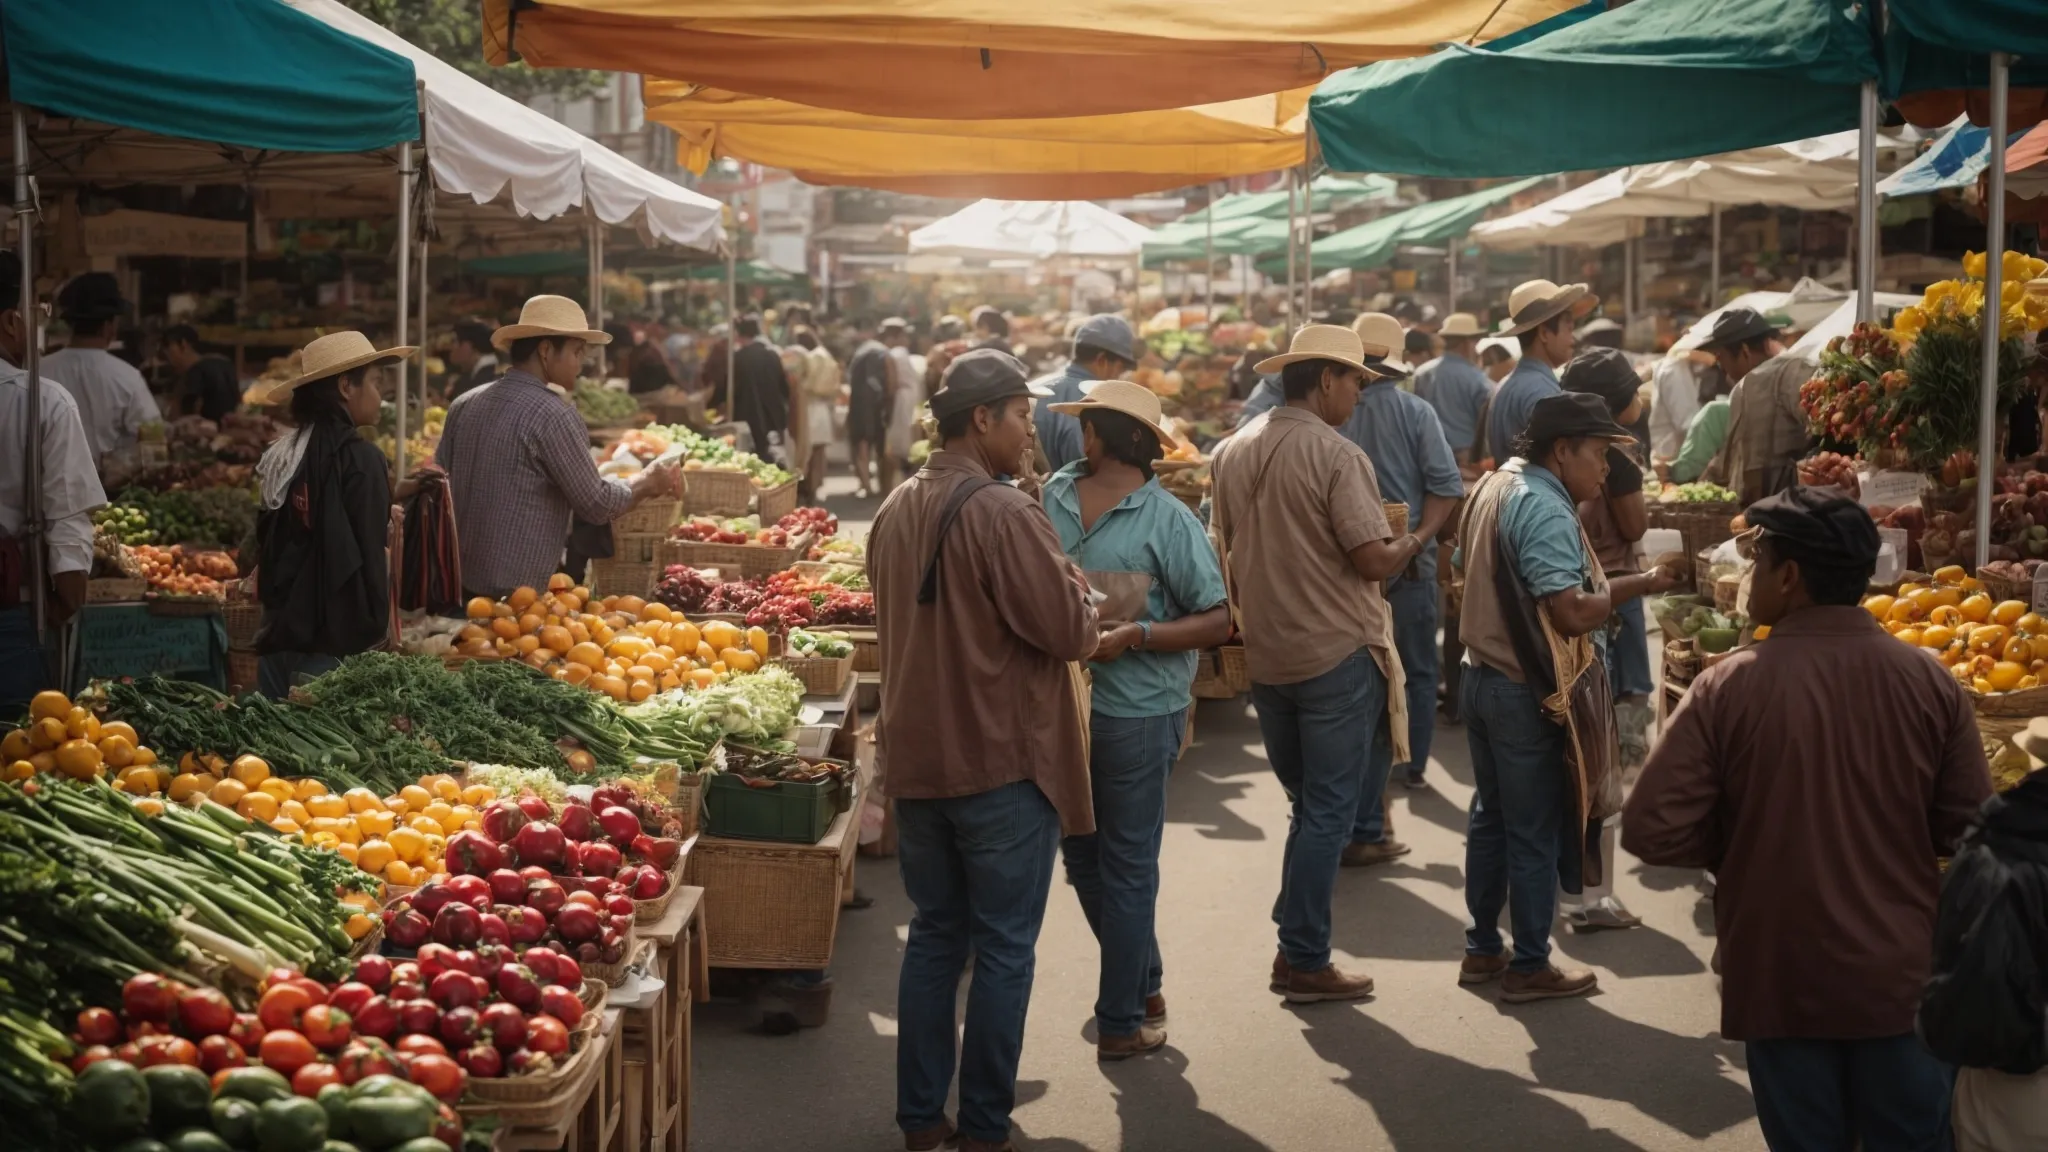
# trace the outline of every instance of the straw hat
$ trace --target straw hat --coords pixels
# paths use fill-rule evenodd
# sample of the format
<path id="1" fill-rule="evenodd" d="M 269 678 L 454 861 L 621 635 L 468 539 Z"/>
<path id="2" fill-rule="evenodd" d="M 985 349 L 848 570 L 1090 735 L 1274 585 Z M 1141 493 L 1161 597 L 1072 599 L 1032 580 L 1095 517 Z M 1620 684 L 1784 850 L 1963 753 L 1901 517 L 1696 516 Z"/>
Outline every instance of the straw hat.
<path id="1" fill-rule="evenodd" d="M 1253 367 L 1260 374 L 1276 373 L 1289 364 L 1311 360 L 1329 360 L 1359 369 L 1375 377 L 1386 377 L 1388 373 L 1368 363 L 1368 353 L 1376 361 L 1392 350 L 1376 346 L 1370 350 L 1366 349 L 1358 334 L 1349 327 L 1316 324 L 1304 326 L 1295 333 L 1288 352 L 1262 360 Z"/>
<path id="2" fill-rule="evenodd" d="M 1412 374 L 1412 367 L 1401 358 L 1400 353 L 1405 350 L 1405 332 L 1399 320 L 1385 312 L 1367 312 L 1361 314 L 1354 320 L 1352 327 L 1359 337 L 1368 357 L 1377 357 L 1374 364 L 1383 377 L 1405 377 Z"/>
<path id="3" fill-rule="evenodd" d="M 581 339 L 587 343 L 603 345 L 612 342 L 608 334 L 590 328 L 584 310 L 572 300 L 558 295 L 536 295 L 525 302 L 517 323 L 499 328 L 492 335 L 492 345 L 501 351 L 507 350 L 513 341 L 530 337 L 561 337 Z"/>
<path id="4" fill-rule="evenodd" d="M 1439 331 L 1439 335 L 1445 337 L 1480 337 L 1488 334 L 1480 326 L 1474 314 L 1466 312 L 1455 312 L 1448 317 Z"/>
<path id="5" fill-rule="evenodd" d="M 1120 380 L 1107 380 L 1084 386 L 1084 398 L 1079 401 L 1048 404 L 1049 411 L 1075 416 L 1091 411 L 1114 411 L 1133 417 L 1156 435 L 1165 449 L 1171 451 L 1178 446 L 1178 439 L 1164 423 L 1161 404 L 1157 395 L 1142 385 Z"/>
<path id="6" fill-rule="evenodd" d="M 1550 281 L 1538 279 L 1522 283 L 1513 290 L 1509 298 L 1509 316 L 1501 321 L 1497 335 L 1512 336 L 1531 330 L 1570 308 L 1579 315 L 1597 305 L 1599 298 L 1591 294 L 1587 283 L 1577 283 L 1560 286 Z"/>
<path id="7" fill-rule="evenodd" d="M 263 399 L 264 404 L 279 404 L 301 385 L 342 374 L 364 366 L 409 358 L 418 351 L 417 346 L 403 346 L 377 350 L 361 332 L 343 331 L 324 335 L 307 344 L 300 354 L 300 374 L 273 386 Z"/>

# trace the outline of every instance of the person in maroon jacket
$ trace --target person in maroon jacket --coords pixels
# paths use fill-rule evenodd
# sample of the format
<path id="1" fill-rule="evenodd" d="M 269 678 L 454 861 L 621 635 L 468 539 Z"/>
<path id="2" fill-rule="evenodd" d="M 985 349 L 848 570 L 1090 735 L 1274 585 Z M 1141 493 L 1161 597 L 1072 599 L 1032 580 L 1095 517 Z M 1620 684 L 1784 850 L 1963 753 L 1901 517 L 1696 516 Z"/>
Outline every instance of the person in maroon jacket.
<path id="1" fill-rule="evenodd" d="M 1748 1069 L 1764 1137 L 1774 1152 L 1865 1149 L 1946 1149 L 1952 1074 L 1914 1035 L 1915 1014 L 1930 973 L 1941 855 L 1949 854 L 1990 790 L 1989 771 L 1970 702 L 1947 669 L 1888 635 L 1859 604 L 1880 546 L 1870 515 L 1838 490 L 1801 486 L 1758 501 L 1745 515 L 1756 529 L 1750 615 L 1771 633 L 1700 675 L 1671 719 L 1624 810 L 1622 844 L 1646 863 L 1712 869 L 1723 978 L 1722 1034 L 1746 1043 Z"/>

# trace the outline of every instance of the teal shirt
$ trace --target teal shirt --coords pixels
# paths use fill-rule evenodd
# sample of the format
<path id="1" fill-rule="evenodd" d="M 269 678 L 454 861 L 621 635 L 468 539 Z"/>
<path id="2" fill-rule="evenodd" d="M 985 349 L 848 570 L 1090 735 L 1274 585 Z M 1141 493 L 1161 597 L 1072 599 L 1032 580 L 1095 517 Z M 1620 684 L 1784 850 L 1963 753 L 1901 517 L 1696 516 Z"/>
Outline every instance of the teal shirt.
<path id="1" fill-rule="evenodd" d="M 1086 472 L 1086 461 L 1074 461 L 1049 477 L 1044 487 L 1044 504 L 1065 552 L 1084 572 L 1136 572 L 1151 577 L 1144 619 L 1158 624 L 1209 610 L 1226 602 L 1227 594 L 1220 566 L 1204 529 L 1193 513 L 1154 479 L 1132 492 L 1084 531 L 1075 480 Z M 1170 714 L 1188 709 L 1198 656 L 1192 652 L 1160 652 L 1132 650 L 1114 661 L 1091 664 L 1094 710 L 1113 717 L 1138 718 Z"/>
<path id="2" fill-rule="evenodd" d="M 1532 597 L 1542 598 L 1573 587 L 1583 587 L 1590 577 L 1575 506 L 1562 482 L 1545 468 L 1526 462 L 1522 465 L 1521 482 L 1513 486 L 1503 500 L 1499 515 L 1499 533 L 1514 549 L 1517 574 Z"/>
<path id="3" fill-rule="evenodd" d="M 1670 476 L 1675 483 L 1688 483 L 1698 479 L 1717 455 L 1725 442 L 1731 420 L 1731 408 L 1729 398 L 1719 397 L 1699 409 L 1688 423 L 1681 451 L 1670 466 Z"/>

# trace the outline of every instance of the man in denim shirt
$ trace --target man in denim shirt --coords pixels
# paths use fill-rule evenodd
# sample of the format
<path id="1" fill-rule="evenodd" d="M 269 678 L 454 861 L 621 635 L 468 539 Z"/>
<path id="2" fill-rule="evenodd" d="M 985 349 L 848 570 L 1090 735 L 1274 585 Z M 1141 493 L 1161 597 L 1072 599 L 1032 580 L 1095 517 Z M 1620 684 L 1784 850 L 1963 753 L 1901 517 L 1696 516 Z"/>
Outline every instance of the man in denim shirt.
<path id="1" fill-rule="evenodd" d="M 1138 338 L 1126 318 L 1116 314 L 1101 314 L 1089 317 L 1075 332 L 1070 361 L 1061 372 L 1033 381 L 1033 387 L 1051 393 L 1038 405 L 1034 418 L 1039 453 L 1048 471 L 1056 471 L 1083 457 L 1082 436 L 1078 419 L 1054 410 L 1052 404 L 1069 404 L 1082 399 L 1086 384 L 1115 378 L 1135 367 Z"/>
<path id="2" fill-rule="evenodd" d="M 1584 284 L 1557 285 L 1547 280 L 1532 280 L 1516 287 L 1509 298 L 1510 316 L 1501 323 L 1500 335 L 1517 337 L 1521 346 L 1520 360 L 1495 393 L 1487 427 L 1487 444 L 1495 460 L 1506 459 L 1527 425 L 1538 400 L 1561 392 L 1556 373 L 1573 357 L 1576 319 L 1599 303 Z"/>

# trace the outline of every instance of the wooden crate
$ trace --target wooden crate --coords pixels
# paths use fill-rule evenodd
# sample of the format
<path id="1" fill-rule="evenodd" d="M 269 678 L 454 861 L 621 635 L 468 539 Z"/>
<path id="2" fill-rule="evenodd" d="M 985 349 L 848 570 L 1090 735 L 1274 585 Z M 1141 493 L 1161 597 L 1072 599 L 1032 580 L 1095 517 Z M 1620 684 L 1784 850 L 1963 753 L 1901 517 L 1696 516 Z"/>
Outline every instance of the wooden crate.
<path id="1" fill-rule="evenodd" d="M 855 673 L 880 672 L 879 642 L 877 629 L 871 628 L 827 629 L 845 633 L 854 646 L 853 663 L 852 669 Z"/>
<path id="2" fill-rule="evenodd" d="M 617 1010 L 607 1010 L 594 1038 L 571 1058 L 574 1072 L 557 1091 L 545 1100 L 511 1105 L 500 1101 L 465 1103 L 457 1107 L 466 1119 L 489 1114 L 502 1120 L 493 1147 L 509 1152 L 573 1149 L 582 1152 L 599 1152 L 600 1146 L 585 1140 L 584 1115 L 596 1094 L 600 1078 L 617 1045 Z"/>
<path id="3" fill-rule="evenodd" d="M 602 1058 L 596 1065 L 591 1092 L 578 1114 L 564 1147 L 565 1152 L 606 1152 L 632 1147 L 625 1142 L 626 1133 L 623 1125 L 626 1076 L 624 1061 L 623 1012 L 617 1009 L 606 1009 L 602 1032 L 606 1041 Z"/>
<path id="4" fill-rule="evenodd" d="M 843 889 L 849 884 L 858 836 L 858 803 L 838 814 L 822 839 L 812 846 L 701 836 L 689 859 L 687 883 L 705 889 L 706 919 L 720 928 L 708 943 L 711 966 L 780 969 L 821 969 L 830 965 Z"/>
<path id="5" fill-rule="evenodd" d="M 1219 659 L 1220 675 L 1225 684 L 1237 695 L 1250 692 L 1251 682 L 1245 650 L 1242 644 L 1226 644 L 1219 649 Z"/>
<path id="6" fill-rule="evenodd" d="M 747 515 L 752 509 L 755 490 L 750 476 L 744 471 L 716 469 L 686 469 L 682 472 L 683 484 L 682 510 L 689 514 L 735 517 Z"/>
<path id="7" fill-rule="evenodd" d="M 695 1003 L 708 999 L 708 973 L 704 945 L 702 888 L 681 888 L 666 915 L 648 927 L 647 936 L 657 950 L 649 970 L 665 983 L 657 1002 L 624 1012 L 625 1114 L 622 1128 L 626 1148 L 679 1152 L 688 1146 L 693 1074 L 692 1033 Z"/>

